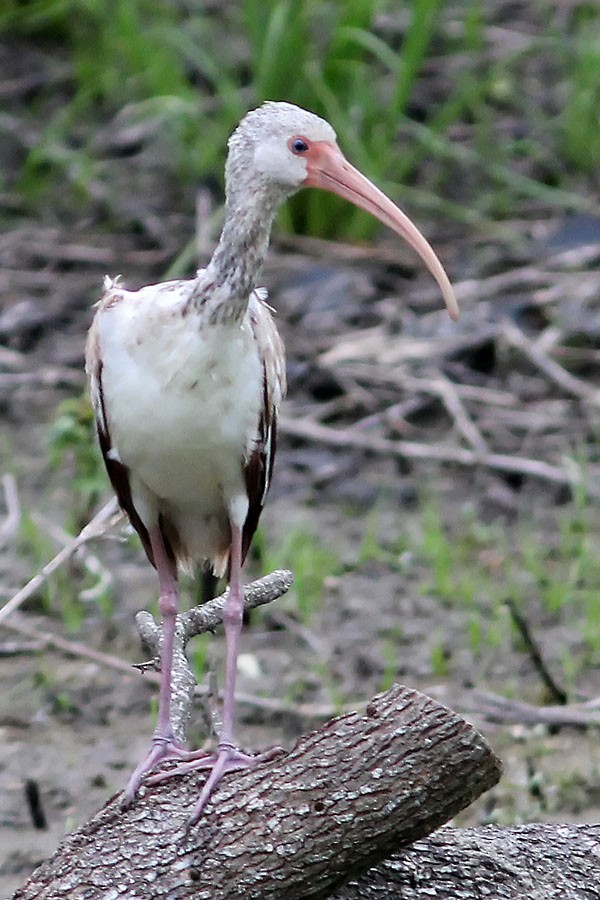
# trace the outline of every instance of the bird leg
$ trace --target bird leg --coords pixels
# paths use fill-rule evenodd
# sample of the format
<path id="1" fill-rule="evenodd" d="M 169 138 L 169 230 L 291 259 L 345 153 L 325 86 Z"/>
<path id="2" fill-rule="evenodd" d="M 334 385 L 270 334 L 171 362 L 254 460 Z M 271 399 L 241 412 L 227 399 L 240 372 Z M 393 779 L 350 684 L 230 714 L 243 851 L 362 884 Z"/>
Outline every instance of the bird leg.
<path id="1" fill-rule="evenodd" d="M 239 646 L 243 620 L 244 598 L 241 573 L 242 567 L 242 528 L 232 522 L 231 528 L 230 578 L 229 591 L 223 610 L 223 618 L 226 640 L 226 653 L 225 680 L 223 698 L 222 727 L 216 756 L 209 776 L 202 789 L 200 796 L 189 821 L 192 825 L 199 819 L 212 793 L 225 772 L 254 765 L 259 761 L 260 757 L 248 755 L 238 750 L 234 742 L 235 692 Z"/>
<path id="2" fill-rule="evenodd" d="M 235 690 L 240 639 L 243 621 L 244 597 L 241 574 L 242 566 L 242 528 L 231 525 L 232 536 L 230 562 L 230 578 L 229 593 L 226 599 L 223 612 L 223 618 L 226 640 L 226 660 L 221 733 L 219 743 L 219 749 L 235 749 L 233 739 L 235 708 Z"/>
<path id="3" fill-rule="evenodd" d="M 189 760 L 198 756 L 198 751 L 188 751 L 176 741 L 171 719 L 171 701 L 173 658 L 176 620 L 179 602 L 179 595 L 175 565 L 168 557 L 160 528 L 156 526 L 148 531 L 153 555 L 159 579 L 159 607 L 162 619 L 162 640 L 160 652 L 160 680 L 157 724 L 152 739 L 151 748 L 136 768 L 131 776 L 124 792 L 124 804 L 129 804 L 135 795 L 144 776 L 160 762 L 165 759 Z"/>
<path id="4" fill-rule="evenodd" d="M 217 753 L 208 755 L 202 751 L 184 751 L 178 755 L 183 761 L 181 765 L 167 771 L 158 773 L 147 780 L 149 784 L 161 783 L 175 775 L 210 767 L 211 771 L 203 787 L 196 805 L 189 819 L 190 824 L 197 822 L 224 773 L 249 767 L 272 758 L 280 752 L 278 747 L 259 755 L 251 756 L 239 750 L 234 741 L 235 691 L 239 645 L 243 619 L 244 599 L 241 574 L 242 564 L 242 528 L 231 524 L 230 586 L 223 610 L 223 619 L 226 637 L 226 657 L 223 708 L 223 723 Z"/>

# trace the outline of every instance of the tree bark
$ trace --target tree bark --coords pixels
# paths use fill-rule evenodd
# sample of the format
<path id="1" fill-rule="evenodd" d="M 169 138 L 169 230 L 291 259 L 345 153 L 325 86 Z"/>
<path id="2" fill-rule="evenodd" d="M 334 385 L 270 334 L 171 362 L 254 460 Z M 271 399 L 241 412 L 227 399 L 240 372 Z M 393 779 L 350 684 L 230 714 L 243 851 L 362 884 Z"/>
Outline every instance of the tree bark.
<path id="1" fill-rule="evenodd" d="M 139 900 L 186 900 L 323 898 L 400 849 L 435 830 L 498 781 L 502 767 L 482 737 L 456 713 L 415 691 L 398 685 L 369 703 L 364 713 L 347 714 L 300 738 L 292 750 L 254 768 L 225 775 L 198 824 L 188 828 L 187 820 L 206 774 L 197 773 L 175 776 L 162 784 L 144 787 L 130 808 L 124 810 L 117 795 L 89 822 L 65 839 L 52 858 L 35 872 L 13 900 Z M 337 897 L 366 896 L 357 882 Z M 384 896 L 379 886 L 389 869 L 377 870 L 374 898 Z"/>
<path id="2" fill-rule="evenodd" d="M 405 900 L 479 900 L 597 900 L 600 896 L 600 825 L 580 824 L 543 825 L 531 824 L 512 828 L 490 826 L 474 829 L 457 829 L 445 827 L 423 840 L 418 841 L 330 895 L 331 900 L 385 900 L 393 897 Z"/>
<path id="3" fill-rule="evenodd" d="M 500 779 L 501 765 L 481 736 L 458 715 L 432 699 L 398 685 L 370 702 L 364 711 L 333 719 L 315 732 L 302 736 L 290 752 L 279 751 L 266 763 L 224 776 L 198 824 L 189 828 L 188 821 L 206 774 L 175 775 L 161 785 L 144 785 L 131 807 L 124 810 L 117 795 L 89 822 L 65 839 L 54 855 L 34 873 L 13 900 L 184 900 L 334 898 L 338 900 L 375 900 L 392 897 L 414 900 L 475 900 L 484 897 L 514 900 L 600 900 L 600 825 L 531 825 L 518 828 L 436 829 Z M 178 618 L 173 688 L 176 730 L 183 741 L 196 684 L 184 651 L 190 637 L 220 624 L 224 595 Z M 276 572 L 246 588 L 246 608 L 276 600 L 291 584 L 291 572 Z M 157 661 L 162 630 L 148 613 L 137 616 L 140 633 Z"/>

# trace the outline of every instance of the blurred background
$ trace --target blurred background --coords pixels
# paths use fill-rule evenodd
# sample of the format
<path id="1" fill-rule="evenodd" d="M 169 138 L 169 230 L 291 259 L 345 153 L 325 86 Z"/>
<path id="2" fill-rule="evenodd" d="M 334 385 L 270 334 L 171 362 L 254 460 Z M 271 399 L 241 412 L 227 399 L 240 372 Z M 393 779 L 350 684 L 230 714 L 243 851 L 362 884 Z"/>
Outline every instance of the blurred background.
<path id="1" fill-rule="evenodd" d="M 179 210 L 189 213 L 194 184 L 220 185 L 226 139 L 244 112 L 266 100 L 284 98 L 328 118 L 357 165 L 420 212 L 480 229 L 500 220 L 540 216 L 541 212 L 593 211 L 600 146 L 598 123 L 598 13 L 594 3 L 441 2 L 422 0 L 409 4 L 362 0 L 347 3 L 323 2 L 158 3 L 153 0 L 117 0 L 113 3 L 46 0 L 24 3 L 7 0 L 0 15 L 4 35 L 3 144 L 12 146 L 12 158 L 5 161 L 5 189 L 17 188 L 23 200 L 39 203 L 42 195 L 63 211 L 77 206 L 113 226 L 144 226 L 112 183 L 115 158 L 140 158 L 179 185 Z M 330 198 L 305 193 L 283 215 L 284 227 L 324 237 L 358 238 L 374 226 Z"/>
<path id="2" fill-rule="evenodd" d="M 406 248 L 367 216 L 323 192 L 303 191 L 281 210 L 263 277 L 287 344 L 290 393 L 283 412 L 275 480 L 247 572 L 248 579 L 277 566 L 292 567 L 297 583 L 286 599 L 250 616 L 241 664 L 240 738 L 248 749 L 292 741 L 302 731 L 399 680 L 432 694 L 472 718 L 506 763 L 503 782 L 462 816 L 460 822 L 599 821 L 600 755 L 595 738 L 600 654 L 599 554 L 600 260 L 600 13 L 595 3 L 346 0 L 342 2 L 159 2 L 155 0 L 3 0 L 0 20 L 0 602 L 8 601 L 40 571 L 18 610 L 0 624 L 2 735 L 0 893 L 14 889 L 61 838 L 121 788 L 152 732 L 154 687 L 118 665 L 142 659 L 132 617 L 139 608 L 156 609 L 154 576 L 135 537 L 119 522 L 75 552 L 73 537 L 111 496 L 95 444 L 83 376 L 83 343 L 104 274 L 121 274 L 129 287 L 190 275 L 209 258 L 221 228 L 226 140 L 243 114 L 266 99 L 290 100 L 329 119 L 348 158 L 408 212 L 433 243 L 454 282 L 463 314 L 457 325 L 448 321 L 435 285 Z M 198 640 L 192 651 L 200 680 L 223 662 L 222 636 Z M 207 733 L 200 712 L 192 738 L 201 743 Z"/>

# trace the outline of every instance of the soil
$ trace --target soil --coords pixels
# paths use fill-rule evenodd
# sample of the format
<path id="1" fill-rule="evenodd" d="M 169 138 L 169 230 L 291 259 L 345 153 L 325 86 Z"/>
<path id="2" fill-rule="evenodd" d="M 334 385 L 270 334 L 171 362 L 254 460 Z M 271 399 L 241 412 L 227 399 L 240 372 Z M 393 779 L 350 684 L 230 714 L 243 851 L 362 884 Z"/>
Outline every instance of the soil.
<path id="1" fill-rule="evenodd" d="M 525 531 L 539 546 L 553 546 L 557 538 L 556 514 L 576 515 L 568 473 L 562 482 L 497 465 L 482 452 L 480 464 L 395 455 L 377 442 L 406 440 L 432 447 L 472 449 L 461 408 L 491 453 L 548 464 L 565 473 L 565 458 L 585 454 L 589 496 L 596 491 L 594 402 L 539 367 L 531 350 L 536 338 L 558 329 L 558 359 L 592 392 L 598 384 L 598 289 L 592 266 L 598 255 L 598 223 L 591 219 L 569 220 L 540 207 L 498 234 L 477 235 L 452 224 L 421 223 L 453 276 L 463 313 L 458 325 L 446 320 L 437 292 L 410 254 L 387 234 L 360 248 L 278 236 L 263 275 L 286 342 L 290 383 L 271 494 L 264 514 L 261 550 L 249 563 L 247 578 L 285 560 L 285 534 L 313 535 L 312 554 L 325 547 L 332 560 L 306 614 L 300 614 L 297 591 L 250 619 L 243 637 L 238 735 L 242 746 L 258 750 L 276 743 L 285 745 L 329 714 L 361 704 L 393 679 L 431 693 L 469 715 L 505 762 L 503 781 L 461 816 L 458 822 L 598 821 L 600 813 L 600 752 L 594 730 L 493 723 L 473 702 L 474 687 L 541 704 L 546 699 L 539 669 L 506 615 L 495 639 L 475 648 L 469 632 L 474 610 L 483 622 L 497 613 L 488 596 L 478 596 L 474 608 L 460 598 L 439 597 L 422 546 L 424 497 L 435 496 L 449 545 L 460 547 L 467 518 L 498 528 L 505 542 L 489 565 L 503 566 Z M 6 113 L 15 116 L 16 140 L 0 143 L 0 155 L 10 190 L 0 198 L 4 232 L 0 239 L 0 421 L 1 473 L 14 473 L 22 520 L 0 547 L 0 596 L 8 600 L 66 541 L 58 529 L 74 524 L 74 464 L 67 453 L 58 468 L 48 462 L 48 433 L 60 402 L 83 391 L 82 347 L 104 273 L 122 274 L 131 288 L 159 279 L 193 235 L 194 202 L 162 168 L 159 150 L 151 141 L 119 154 L 107 138 L 106 163 L 93 201 L 71 206 L 57 191 L 37 204 L 20 193 L 16 178 L 29 137 L 17 127 L 24 97 L 16 91 Z M 8 897 L 66 833 L 91 815 L 117 790 L 145 751 L 152 727 L 155 690 L 135 668 L 128 675 L 95 662 L 36 645 L 5 627 L 1 633 L 2 698 L 0 702 L 0 898 Z M 133 620 L 136 610 L 155 605 L 155 577 L 138 544 L 119 527 L 62 569 L 51 590 L 34 593 L 18 615 L 31 624 L 126 661 L 144 659 Z M 588 651 L 578 623 L 563 609 L 548 611 L 532 584 L 525 615 L 544 660 L 559 682 L 566 680 L 565 657 L 578 662 L 566 687 L 570 702 L 597 695 L 597 656 Z M 52 66 L 51 57 L 24 43 L 0 48 L 14 78 Z M 82 601 L 77 629 L 70 629 L 65 597 L 98 583 L 109 578 L 108 602 Z M 436 380 L 496 393 L 489 403 L 451 392 L 445 403 L 426 387 Z M 304 423 L 318 423 L 347 437 L 341 446 L 323 436 L 297 433 Z M 223 659 L 223 638 L 219 633 L 201 646 L 217 672 Z M 506 321 L 529 339 L 525 352 L 517 349 Z M 200 710 L 192 740 L 205 738 Z M 351 438 L 372 437 L 373 449 Z M 215 206 L 218 199 L 203 191 L 203 201 Z M 367 540 L 382 552 L 363 552 Z M 95 577 L 84 571 L 91 558 Z"/>

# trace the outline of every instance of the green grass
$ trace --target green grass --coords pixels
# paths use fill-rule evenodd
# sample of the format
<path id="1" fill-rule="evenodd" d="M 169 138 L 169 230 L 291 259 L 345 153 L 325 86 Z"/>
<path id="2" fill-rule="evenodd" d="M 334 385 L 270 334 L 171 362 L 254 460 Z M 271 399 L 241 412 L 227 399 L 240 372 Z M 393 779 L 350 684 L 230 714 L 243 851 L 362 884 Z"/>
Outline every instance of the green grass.
<path id="1" fill-rule="evenodd" d="M 99 450 L 96 445 L 93 410 L 86 393 L 69 398 L 61 402 L 49 427 L 48 442 L 48 457 L 51 468 L 71 473 L 71 490 L 70 495 L 72 503 L 67 526 L 75 535 L 88 523 L 106 487 L 107 479 Z"/>
<path id="2" fill-rule="evenodd" d="M 65 83 L 42 90 L 31 105 L 31 122 L 43 132 L 24 162 L 21 184 L 35 198 L 59 182 L 83 206 L 91 200 L 94 181 L 102 176 L 103 153 L 96 140 L 97 123 L 148 124 L 147 140 L 162 146 L 162 156 L 173 177 L 190 186 L 201 176 L 221 177 L 227 136 L 245 110 L 267 99 L 288 99 L 330 118 L 349 157 L 395 197 L 409 200 L 411 208 L 479 224 L 514 215 L 533 202 L 560 210 L 590 209 L 599 158 L 600 12 L 591 5 L 581 6 L 565 19 L 552 9 L 529 8 L 529 29 L 507 26 L 505 44 L 494 45 L 492 13 L 475 0 L 446 4 L 436 0 L 399 4 L 390 0 L 352 0 L 332 3 L 252 0 L 205 9 L 191 1 L 174 4 L 145 0 L 37 0 L 28 4 L 7 0 L 0 12 L 0 31 L 27 37 L 55 50 L 68 71 Z M 375 225 L 367 216 L 320 192 L 303 192 L 282 212 L 283 227 L 319 235 L 359 239 L 371 236 Z M 424 96 L 423 87 L 431 83 L 433 70 L 445 73 Z M 58 91 L 65 98 L 59 109 L 52 95 Z M 455 140 L 456 130 L 469 136 Z"/>
<path id="3" fill-rule="evenodd" d="M 597 173 L 600 156 L 600 123 L 599 119 L 600 99 L 600 18 L 597 9 L 583 4 L 577 15 L 574 33 L 565 50 L 570 77 L 567 83 L 567 95 L 564 111 L 564 119 L 561 130 L 561 148 L 566 163 L 583 172 Z"/>
<path id="4" fill-rule="evenodd" d="M 531 624 L 535 635 L 536 628 L 562 624 L 572 629 L 574 651 L 564 647 L 561 656 L 562 677 L 571 686 L 582 667 L 600 664 L 600 612 L 597 587 L 600 582 L 600 561 L 597 550 L 600 521 L 594 508 L 580 495 L 569 507 L 554 513 L 554 519 L 544 525 L 524 520 L 516 528 L 506 529 L 499 523 L 484 525 L 467 510 L 452 528 L 446 525 L 435 501 L 429 498 L 422 505 L 420 534 L 415 538 L 414 552 L 426 566 L 420 589 L 437 597 L 441 603 L 466 612 L 467 633 L 472 653 L 477 658 L 489 648 L 497 648 L 508 638 L 514 641 L 516 637 L 505 602 L 509 598 Z M 439 646 L 434 651 L 434 667 L 444 665 Z"/>
<path id="5" fill-rule="evenodd" d="M 260 561 L 261 572 L 269 572 L 277 568 L 290 568 L 294 574 L 294 583 L 289 594 L 295 599 L 300 619 L 304 623 L 309 623 L 314 613 L 320 606 L 325 588 L 326 578 L 339 574 L 342 570 L 342 564 L 339 554 L 334 546 L 326 546 L 317 534 L 302 527 L 293 528 L 286 532 L 279 543 L 271 542 L 268 547 L 260 526 L 253 542 L 253 548 Z"/>
<path id="6" fill-rule="evenodd" d="M 85 587 L 80 577 L 76 575 L 72 565 L 68 564 L 59 568 L 44 583 L 40 588 L 37 599 L 45 614 L 59 616 L 68 634 L 74 634 L 80 631 L 86 615 L 86 604 L 81 600 L 79 591 Z M 33 572 L 40 570 L 57 552 L 57 546 L 43 531 L 27 512 L 21 516 L 20 531 L 20 552 L 31 560 Z"/>
<path id="7" fill-rule="evenodd" d="M 502 522 L 483 523 L 468 504 L 446 516 L 433 496 L 422 496 L 416 518 L 417 527 L 405 529 L 387 546 L 378 538 L 377 515 L 368 518 L 357 557 L 356 569 L 372 561 L 406 576 L 405 591 L 435 597 L 440 606 L 453 612 L 453 625 L 460 623 L 473 660 L 481 660 L 492 651 L 511 645 L 518 652 L 527 652 L 513 622 L 507 601 L 511 601 L 530 625 L 535 639 L 555 626 L 568 628 L 572 634 L 566 647 L 553 656 L 559 678 L 571 691 L 582 669 L 600 663 L 600 609 L 597 586 L 600 581 L 600 559 L 596 551 L 600 529 L 600 519 L 581 489 L 570 505 L 550 513 L 548 521 L 541 523 L 530 517 L 505 527 Z M 433 635 L 428 651 L 431 670 L 436 677 L 445 677 L 452 668 L 451 645 L 441 632 Z M 395 679 L 400 633 L 382 638 L 381 651 L 384 668 L 381 690 Z"/>
<path id="8" fill-rule="evenodd" d="M 92 411 L 86 396 L 81 395 L 61 401 L 48 428 L 47 453 L 49 468 L 70 476 L 69 489 L 65 494 L 69 501 L 61 526 L 67 541 L 69 535 L 76 536 L 92 517 L 101 498 L 107 490 L 107 478 L 95 443 Z M 80 632 L 87 618 L 100 612 L 103 617 L 111 617 L 113 610 L 112 585 L 102 583 L 102 573 L 84 566 L 74 556 L 62 564 L 45 580 L 29 603 L 37 603 L 45 613 L 59 617 L 66 631 L 72 634 Z M 18 552 L 30 561 L 32 574 L 42 570 L 62 548 L 62 533 L 57 539 L 41 517 L 27 504 L 21 510 L 19 529 Z M 18 456 L 9 469 L 18 469 Z M 11 450 L 5 454 L 7 460 L 14 454 Z M 49 496 L 53 496 L 53 487 L 50 483 Z"/>
<path id="9" fill-rule="evenodd" d="M 529 29 L 505 23 L 504 42 L 490 30 L 492 11 L 474 0 L 445 4 L 438 0 L 399 4 L 393 0 L 354 0 L 324 3 L 313 0 L 247 0 L 205 8 L 192 0 L 174 4 L 145 0 L 5 0 L 0 11 L 0 31 L 9 36 L 23 36 L 57 59 L 63 74 L 34 93 L 25 124 L 41 131 L 25 156 L 18 183 L 35 205 L 46 196 L 63 198 L 86 214 L 107 160 L 97 136 L 98 128 L 144 125 L 144 142 L 158 147 L 170 177 L 189 188 L 191 212 L 193 187 L 199 177 L 221 178 L 227 137 L 244 111 L 268 98 L 291 100 L 330 118 L 349 157 L 394 197 L 408 200 L 412 210 L 463 220 L 473 225 L 531 214 L 531 209 L 567 211 L 592 208 L 600 153 L 600 12 L 591 4 L 576 6 L 567 15 L 543 5 L 528 7 Z M 419 540 L 404 536 L 399 547 L 383 548 L 367 528 L 359 552 L 359 564 L 373 558 L 398 569 L 405 554 L 419 554 L 430 571 L 422 586 L 447 604 L 461 604 L 467 612 L 467 636 L 475 655 L 499 643 L 509 625 L 503 601 L 509 595 L 526 608 L 533 596 L 547 615 L 568 618 L 580 632 L 590 660 L 600 655 L 600 612 L 595 590 L 600 574 L 594 550 L 597 525 L 584 501 L 556 520 L 552 543 L 539 543 L 525 527 L 519 545 L 511 549 L 500 526 L 486 526 L 468 517 L 450 533 L 434 506 L 424 504 Z M 49 451 L 52 464 L 70 469 L 75 490 L 69 525 L 75 532 L 87 519 L 107 481 L 92 445 L 89 407 L 75 399 L 61 408 L 52 429 Z M 324 548 L 314 535 L 296 531 L 264 562 L 290 565 L 296 573 L 296 593 L 302 618 L 309 619 L 319 603 L 324 579 L 341 568 L 336 548 Z M 318 235 L 360 239 L 371 236 L 374 222 L 329 195 L 304 191 L 282 212 L 282 227 Z M 41 565 L 46 549 L 39 533 L 26 538 Z M 484 562 L 494 550 L 503 560 L 498 570 Z M 116 212 L 104 211 L 106 228 L 113 228 Z M 489 615 L 482 617 L 478 607 L 483 596 Z M 78 610 L 67 614 L 74 627 Z"/>
<path id="10" fill-rule="evenodd" d="M 80 632 L 86 620 L 100 612 L 103 617 L 110 618 L 114 611 L 114 600 L 111 584 L 100 583 L 100 573 L 85 568 L 73 557 L 59 565 L 47 578 L 27 604 L 39 604 L 44 613 L 60 618 L 65 629 L 71 634 Z M 34 518 L 26 508 L 21 515 L 18 552 L 30 561 L 32 575 L 43 569 L 62 548 Z"/>
<path id="11" fill-rule="evenodd" d="M 419 591 L 436 596 L 441 604 L 465 611 L 465 628 L 473 657 L 480 658 L 488 649 L 500 647 L 512 630 L 505 602 L 508 597 L 527 616 L 531 608 L 551 620 L 569 622 L 581 638 L 582 649 L 576 659 L 563 652 L 562 667 L 565 678 L 570 684 L 581 667 L 600 662 L 600 605 L 597 598 L 597 586 L 600 581 L 600 558 L 596 551 L 600 524 L 581 487 L 568 508 L 559 510 L 545 532 L 527 522 L 505 530 L 500 523 L 483 524 L 468 505 L 462 508 L 457 525 L 448 526 L 434 497 L 424 497 L 420 505 L 420 526 L 414 534 L 403 530 L 390 545 L 383 544 L 378 533 L 378 508 L 367 518 L 353 569 L 373 561 L 399 572 L 415 570 L 416 560 L 423 564 Z M 72 500 L 68 526 L 75 533 L 86 523 L 106 488 L 106 476 L 93 440 L 91 412 L 85 397 L 63 401 L 50 428 L 49 457 L 51 465 L 71 468 Z M 280 541 L 266 545 L 260 528 L 253 545 L 261 573 L 283 566 L 291 568 L 296 579 L 292 591 L 301 621 L 310 624 L 321 603 L 327 578 L 349 570 L 335 545 L 325 545 L 312 531 L 299 526 L 286 532 Z M 86 583 L 69 567 L 55 575 L 43 588 L 43 601 L 48 609 L 59 610 L 69 632 L 80 629 L 87 607 L 78 597 Z M 53 555 L 53 546 L 28 516 L 23 517 L 22 544 L 38 568 Z M 441 639 L 431 650 L 433 672 L 441 676 L 450 666 Z M 111 613 L 111 597 L 99 597 L 99 607 L 106 614 Z M 387 683 L 392 676 L 390 648 L 382 683 Z M 205 646 L 199 644 L 196 661 L 200 669 L 204 666 Z"/>

